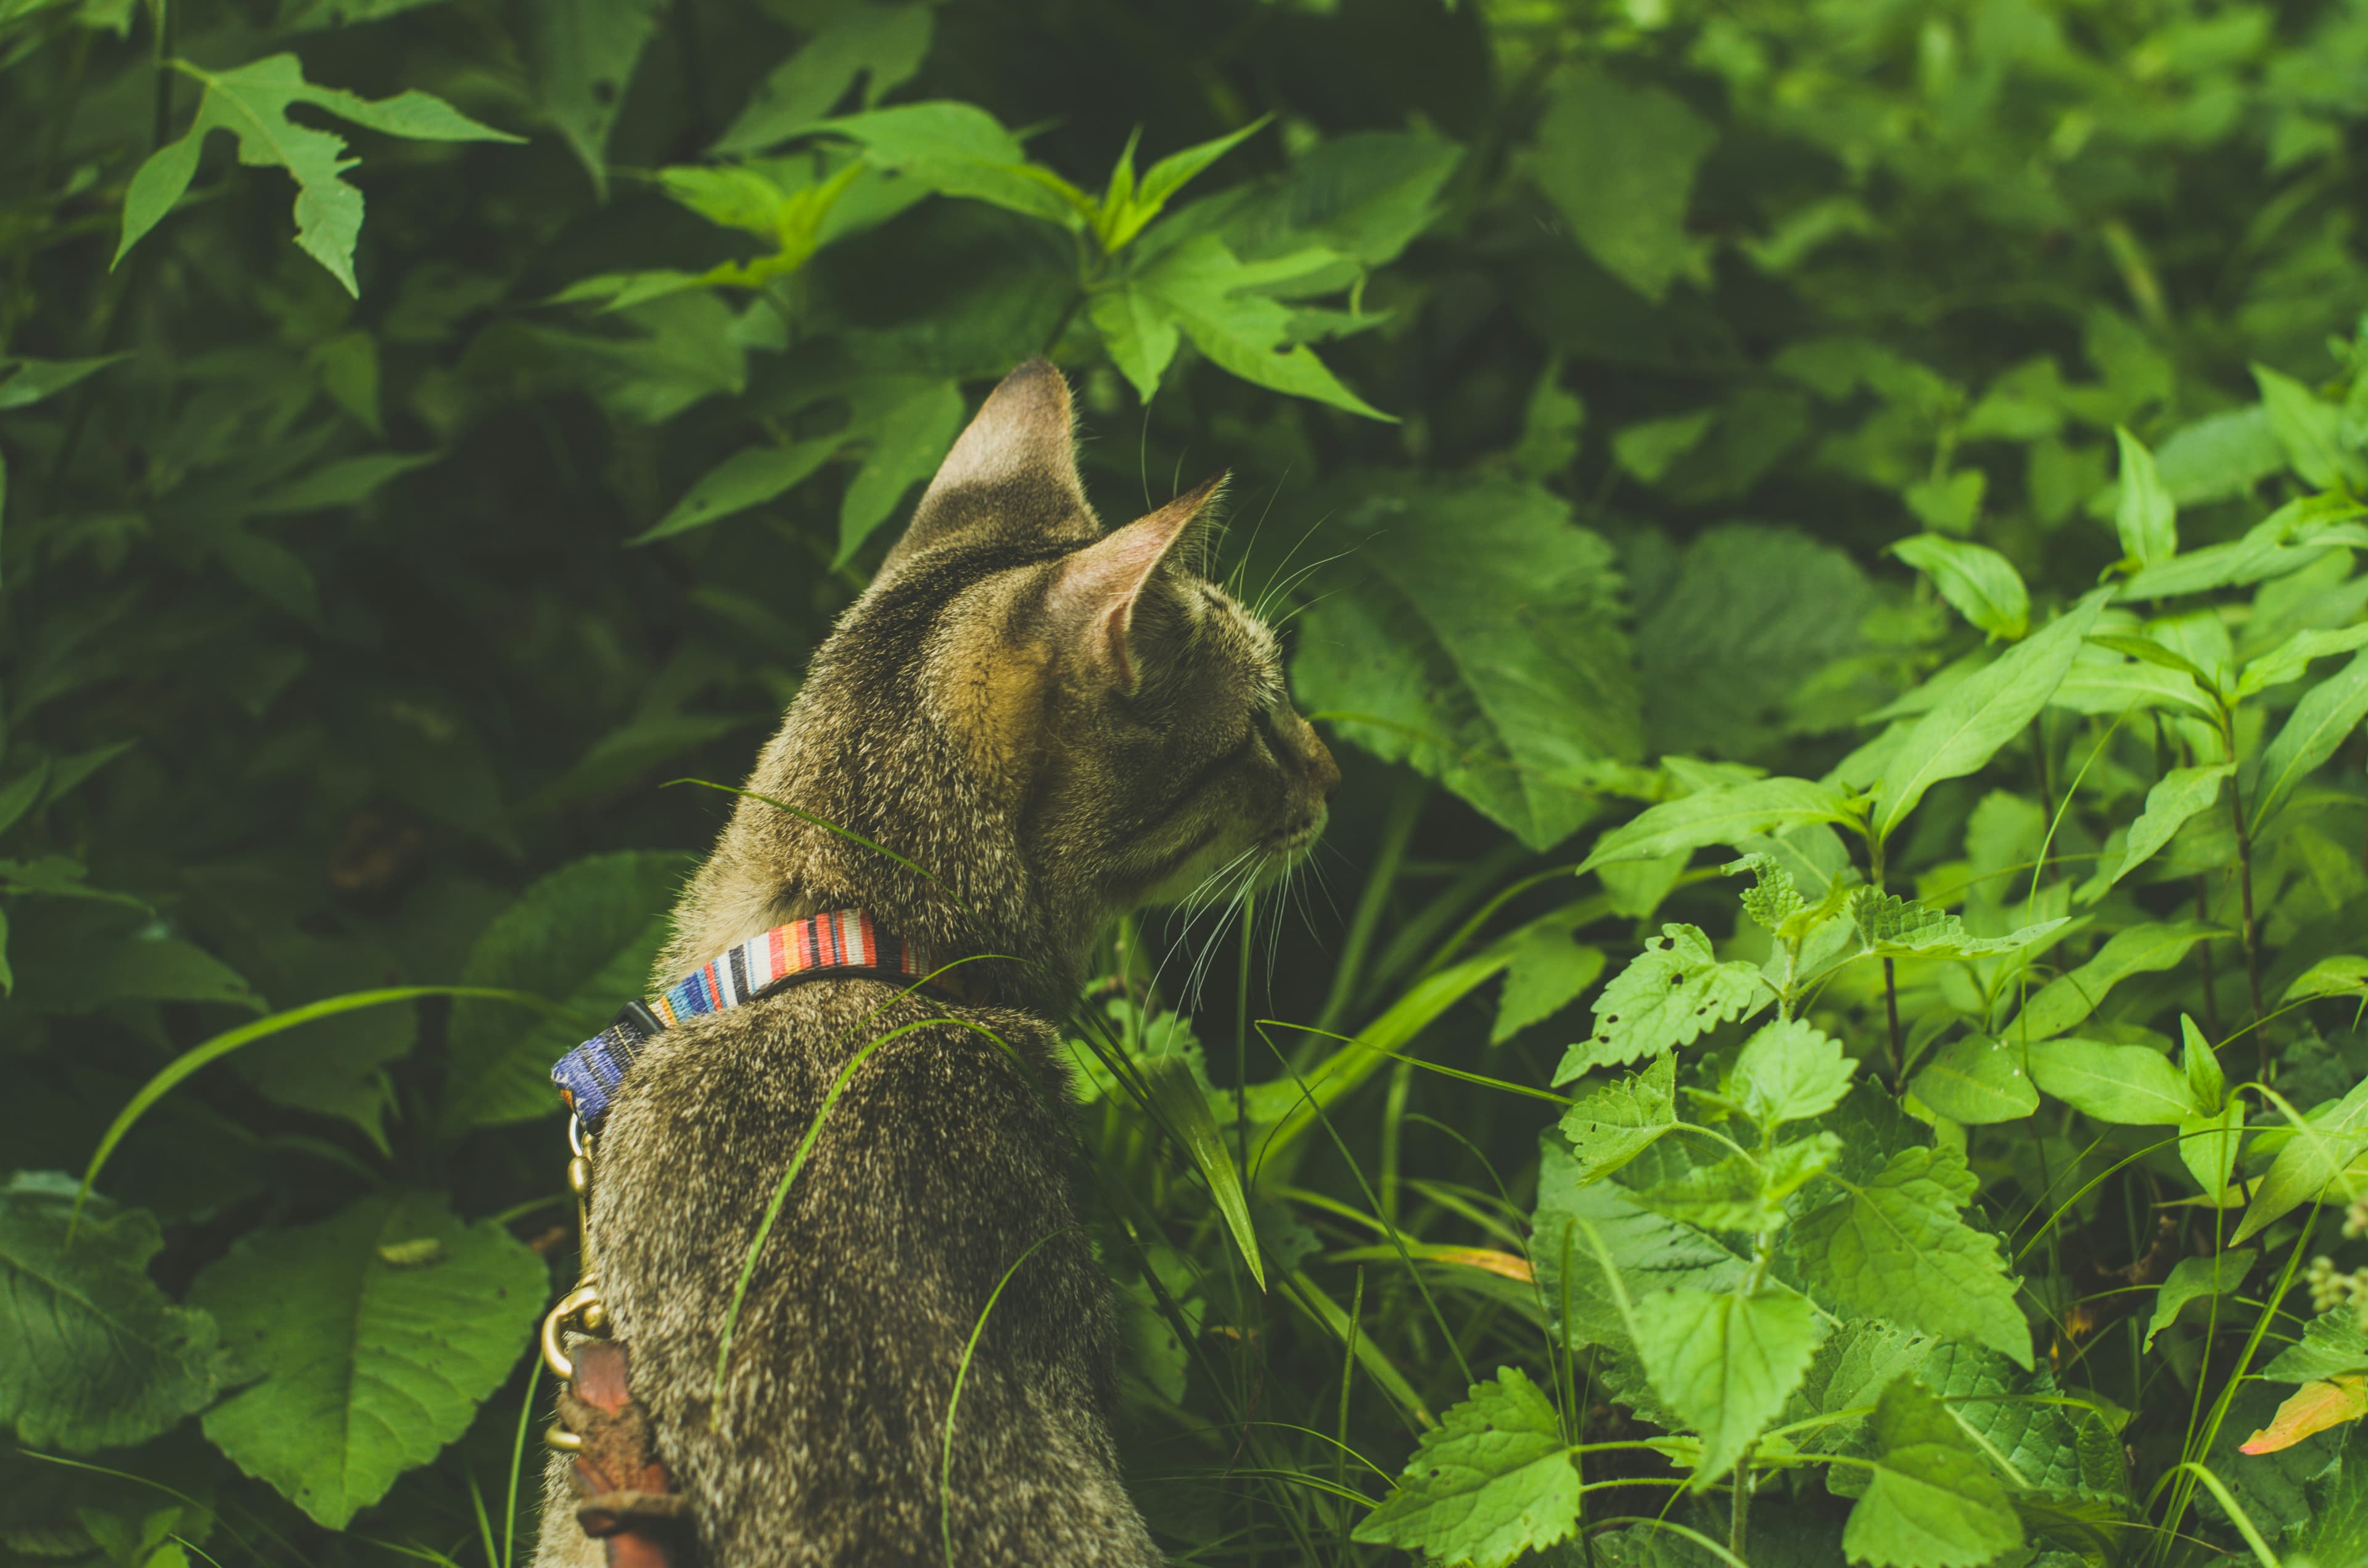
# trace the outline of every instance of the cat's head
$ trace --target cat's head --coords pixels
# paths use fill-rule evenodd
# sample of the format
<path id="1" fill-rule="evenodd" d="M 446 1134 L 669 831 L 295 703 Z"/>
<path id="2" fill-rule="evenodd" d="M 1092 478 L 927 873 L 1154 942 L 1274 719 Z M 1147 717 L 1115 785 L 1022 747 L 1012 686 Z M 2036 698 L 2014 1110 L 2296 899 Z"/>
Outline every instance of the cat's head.
<path id="1" fill-rule="evenodd" d="M 875 581 L 818 652 L 807 683 L 748 787 L 903 855 L 928 876 L 792 815 L 746 799 L 684 911 L 676 957 L 688 963 L 783 915 L 858 903 L 938 948 L 993 946 L 1072 972 L 1102 924 L 1120 912 L 1283 868 L 1315 843 L 1340 775 L 1325 745 L 1288 700 L 1275 633 L 1200 570 L 1222 474 L 1129 524 L 1105 533 L 1087 500 L 1075 460 L 1069 391 L 1058 370 L 1041 359 L 1020 367 L 996 390 L 952 449 Z M 719 902 L 720 923 L 692 917 Z"/>

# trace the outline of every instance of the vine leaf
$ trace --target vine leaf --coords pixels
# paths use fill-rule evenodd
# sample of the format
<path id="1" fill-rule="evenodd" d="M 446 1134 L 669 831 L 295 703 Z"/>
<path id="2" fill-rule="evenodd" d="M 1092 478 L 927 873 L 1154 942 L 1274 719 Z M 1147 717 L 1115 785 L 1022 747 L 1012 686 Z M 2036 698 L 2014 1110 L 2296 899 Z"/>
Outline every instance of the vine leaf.
<path id="1" fill-rule="evenodd" d="M 294 212 L 298 244 L 358 297 L 352 261 L 363 218 L 363 193 L 341 178 L 358 161 L 344 156 L 347 145 L 341 136 L 290 121 L 287 111 L 295 104 L 310 105 L 364 128 L 416 141 L 522 141 L 481 124 L 433 96 L 414 89 L 377 101 L 305 83 L 297 55 L 281 52 L 222 73 L 211 73 L 179 61 L 176 66 L 205 85 L 194 120 L 182 138 L 154 152 L 134 174 L 127 189 L 116 265 L 176 204 L 195 176 L 205 141 L 215 131 L 230 131 L 237 140 L 240 162 L 250 166 L 281 166 L 298 183 Z"/>
<path id="2" fill-rule="evenodd" d="M 1525 1553 L 1566 1539 L 1576 1526 L 1580 1498 L 1578 1473 L 1570 1461 L 1559 1418 L 1543 1392 L 1518 1369 L 1503 1368 L 1495 1380 L 1471 1385 L 1469 1399 L 1446 1412 L 1439 1426 L 1424 1434 L 1395 1493 L 1355 1528 L 1354 1540 L 1421 1551 L 1439 1562 L 1482 1568 L 1505 1568 Z"/>
<path id="3" fill-rule="evenodd" d="M 1662 933 L 1605 987 L 1593 1006 L 1597 1026 L 1591 1037 L 1570 1047 L 1554 1077 L 1554 1085 L 1569 1082 L 1593 1067 L 1623 1064 L 1694 1040 L 1705 1032 L 1768 1000 L 1770 992 L 1757 968 L 1741 961 L 1717 962 L 1707 937 L 1697 926 L 1672 924 L 1662 926 Z"/>
<path id="4" fill-rule="evenodd" d="M 206 1414 L 204 1431 L 243 1471 L 272 1484 L 313 1518 L 335 1529 L 383 1495 L 402 1472 L 427 1462 L 465 1430 L 478 1405 L 496 1390 L 519 1358 L 550 1285 L 543 1261 L 494 1221 L 464 1223 L 434 1195 L 416 1194 L 365 1199 L 318 1225 L 251 1233 L 199 1277 L 191 1295 L 221 1322 L 227 1343 L 264 1376 Z"/>

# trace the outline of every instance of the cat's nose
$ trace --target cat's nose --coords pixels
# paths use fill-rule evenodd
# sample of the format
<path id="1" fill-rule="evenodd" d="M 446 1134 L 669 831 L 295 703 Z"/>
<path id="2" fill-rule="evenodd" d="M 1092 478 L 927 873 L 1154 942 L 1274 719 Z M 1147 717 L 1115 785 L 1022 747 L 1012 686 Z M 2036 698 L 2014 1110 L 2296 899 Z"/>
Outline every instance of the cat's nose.
<path id="1" fill-rule="evenodd" d="M 1340 769 L 1326 745 L 1303 719 L 1302 723 L 1308 750 L 1308 777 L 1311 787 L 1327 806 L 1337 794 L 1341 779 Z"/>

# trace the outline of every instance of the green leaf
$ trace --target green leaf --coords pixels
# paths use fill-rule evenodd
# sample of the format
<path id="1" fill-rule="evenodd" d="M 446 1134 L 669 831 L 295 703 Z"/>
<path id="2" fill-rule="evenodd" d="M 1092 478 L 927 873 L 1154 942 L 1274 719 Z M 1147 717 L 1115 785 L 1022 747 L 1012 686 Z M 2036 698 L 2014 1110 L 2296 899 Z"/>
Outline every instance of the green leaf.
<path id="1" fill-rule="evenodd" d="M 1982 1453 L 1953 1420 L 1946 1406 L 1912 1379 L 1902 1377 L 1884 1389 L 1870 1425 L 1875 1464 L 1845 1527 L 1844 1546 L 1850 1560 L 1886 1568 L 1978 1568 L 2023 1543 L 2023 1529 L 2005 1487 L 1992 1472 Z"/>
<path id="2" fill-rule="evenodd" d="M 2158 474 L 2154 456 L 2124 428 L 2115 427 L 2120 460 L 2120 475 L 2115 525 L 2125 560 L 2141 567 L 2167 562 L 2178 554 L 2175 504 Z"/>
<path id="3" fill-rule="evenodd" d="M 1087 307 L 1087 317 L 1100 335 L 1114 365 L 1123 373 L 1144 403 L 1150 403 L 1181 341 L 1180 330 L 1172 315 L 1159 301 L 1127 284 L 1092 297 Z"/>
<path id="4" fill-rule="evenodd" d="M 2046 940 L 2069 922 L 2059 918 L 2022 927 L 2002 937 L 1972 937 L 1962 918 L 1931 905 L 1861 887 L 1850 898 L 1850 912 L 1866 954 L 1889 958 L 1962 958 L 2018 951 Z"/>
<path id="5" fill-rule="evenodd" d="M 1489 1037 L 1491 1045 L 1502 1045 L 1524 1028 L 1550 1017 L 1572 1002 L 1600 977 L 1606 963 L 1602 949 L 1575 941 L 1569 930 L 1545 924 L 1524 933 L 1516 945 Z"/>
<path id="6" fill-rule="evenodd" d="M 808 478 L 837 451 L 841 438 L 832 436 L 780 447 L 754 448 L 734 454 L 698 481 L 657 524 L 627 542 L 637 546 L 693 529 L 769 502 Z"/>
<path id="7" fill-rule="evenodd" d="M 1518 1557 L 1566 1539 L 1576 1527 L 1580 1499 L 1578 1474 L 1569 1457 L 1559 1417 L 1544 1394 L 1519 1369 L 1502 1368 L 1494 1381 L 1472 1384 L 1468 1400 L 1446 1411 L 1438 1427 L 1425 1432 L 1395 1492 L 1352 1532 L 1356 1541 L 1425 1552 L 1433 1562 L 1483 1568 L 1508 1568 Z"/>
<path id="8" fill-rule="evenodd" d="M 860 406 L 843 437 L 868 437 L 869 449 L 845 492 L 840 511 L 838 545 L 834 565 L 844 564 L 894 509 L 911 486 L 928 479 L 939 466 L 965 423 L 967 410 L 959 385 L 951 380 L 928 380 L 897 388 L 893 394 Z"/>
<path id="9" fill-rule="evenodd" d="M 1528 166 L 1531 177 L 1569 225 L 1572 234 L 1605 268 L 1648 299 L 1658 301 L 1678 276 L 1706 278 L 1705 250 L 1685 232 L 1685 219 L 1695 172 L 1716 141 L 1716 132 L 1675 95 L 1659 86 L 1628 86 L 1594 65 L 1567 66 L 1554 79 Z"/>
<path id="10" fill-rule="evenodd" d="M 427 1462 L 467 1428 L 478 1404 L 498 1389 L 521 1355 L 550 1289 L 545 1264 L 493 1221 L 465 1224 L 432 1195 L 368 1197 L 317 1225 L 249 1233 L 199 1277 L 191 1297 L 218 1317 L 226 1338 L 263 1378 L 207 1412 L 205 1434 L 247 1473 L 268 1482 L 321 1524 L 341 1529 L 356 1512 L 380 1499 L 401 1473 Z M 426 1264 L 391 1263 L 381 1250 L 429 1239 L 442 1244 L 441 1256 Z"/>
<path id="11" fill-rule="evenodd" d="M 1596 1181 L 1633 1161 L 1675 1125 L 1675 1057 L 1664 1054 L 1640 1072 L 1602 1086 L 1577 1100 L 1562 1117 L 1559 1128 L 1569 1142 L 1577 1176 L 1581 1183 Z"/>
<path id="12" fill-rule="evenodd" d="M 2226 935 L 2221 927 L 2199 920 L 2134 926 L 2113 935 L 2091 960 L 2052 982 L 2034 994 L 2002 1036 L 2016 1043 L 2045 1040 L 2066 1031 L 2089 1017 L 2102 1003 L 2113 985 L 2135 974 L 2169 970 L 2184 960 L 2196 942 Z"/>
<path id="13" fill-rule="evenodd" d="M 1235 1145 L 1228 1142 L 1211 1106 L 1209 1091 L 1193 1058 L 1178 1051 L 1142 1061 L 1139 1065 L 1151 1109 L 1204 1176 L 1244 1260 L 1261 1291 L 1266 1288 L 1265 1268 L 1242 1183 Z"/>
<path id="14" fill-rule="evenodd" d="M 1569 1048 L 1552 1082 L 1565 1084 L 1593 1067 L 1620 1065 L 1693 1041 L 1703 1033 L 1772 999 L 1770 988 L 1755 966 L 1738 961 L 1718 962 L 1705 935 L 1696 926 L 1669 924 L 1607 985 L 1594 1004 L 1595 1029 L 1590 1038 Z"/>
<path id="15" fill-rule="evenodd" d="M 2368 994 L 2368 958 L 2349 954 L 2338 954 L 2317 960 L 2289 984 L 2280 999 L 2286 1003 L 2328 996 L 2341 996 L 2356 999 Z"/>
<path id="16" fill-rule="evenodd" d="M 0 412 L 30 406 L 68 389 L 98 371 L 131 357 L 127 353 L 120 353 L 94 358 L 57 360 L 0 357 Z"/>
<path id="17" fill-rule="evenodd" d="M 2235 771 L 2233 763 L 2171 769 L 2149 790 L 2144 810 L 2130 829 L 2122 858 L 2110 881 L 2115 884 L 2161 849 L 2192 816 L 2216 803 L 2223 784 Z"/>
<path id="18" fill-rule="evenodd" d="M 1642 738 L 1622 615 L 1616 559 L 1601 538 L 1572 524 L 1570 504 L 1539 487 L 1485 479 L 1434 486 L 1412 483 L 1359 505 L 1342 519 L 1338 547 L 1350 552 L 1327 581 L 1327 595 L 1304 611 L 1292 669 L 1294 687 L 1315 716 L 1383 759 L 1402 760 L 1442 783 L 1536 850 L 1557 844 L 1593 812 L 1592 771 L 1603 760 L 1634 757 Z"/>
<path id="19" fill-rule="evenodd" d="M 2124 601 L 2173 597 L 2258 582 L 2295 571 L 2318 559 L 2322 551 L 2312 540 L 2362 515 L 2361 504 L 2340 494 L 2305 496 L 2285 505 L 2235 541 L 2190 551 L 2169 562 L 2142 570 L 2124 582 L 2118 597 Z"/>
<path id="20" fill-rule="evenodd" d="M 1318 254 L 1299 261 L 1245 264 L 1213 234 L 1200 234 L 1166 250 L 1131 278 L 1128 287 L 1157 307 L 1212 364 L 1252 383 L 1294 396 L 1304 397 L 1377 420 L 1392 420 L 1345 388 L 1305 345 L 1291 342 L 1292 312 L 1258 290 L 1270 279 L 1293 276 L 1326 259 Z"/>
<path id="21" fill-rule="evenodd" d="M 1833 786 L 1793 778 L 1771 778 L 1701 791 L 1648 809 L 1627 824 L 1602 835 L 1579 869 L 1581 874 L 1607 863 L 1649 859 L 1709 845 L 1733 845 L 1744 837 L 1810 824 L 1845 822 L 1851 816 L 1841 792 Z"/>
<path id="22" fill-rule="evenodd" d="M 2252 804 L 2250 833 L 2257 838 L 2305 778 L 2332 756 L 2342 742 L 2368 718 L 2368 650 L 2363 650 L 2340 670 L 2314 686 L 2296 705 L 2285 723 L 2262 754 Z"/>
<path id="23" fill-rule="evenodd" d="M 1646 1209 L 1620 1183 L 1590 1179 L 1561 1137 L 1550 1133 L 1542 1139 L 1538 1196 L 1531 1253 L 1551 1324 L 1566 1322 L 1577 1342 L 1629 1347 L 1633 1293 L 1683 1286 L 1715 1291 L 1736 1290 L 1749 1273 L 1749 1262 L 1705 1233 Z M 1614 1273 L 1605 1274 L 1606 1256 Z"/>
<path id="24" fill-rule="evenodd" d="M 2232 1101 L 2213 1114 L 2188 1117 L 2177 1123 L 2180 1158 L 2197 1182 L 2203 1196 L 2217 1200 L 2226 1191 L 2243 1140 L 2247 1114 L 2242 1101 Z"/>
<path id="25" fill-rule="evenodd" d="M 2230 1295 L 2237 1290 L 2259 1257 L 2254 1249 L 2237 1249 L 2205 1257 L 2180 1258 L 2157 1291 L 2141 1351 L 2150 1351 L 2157 1334 L 2175 1321 L 2185 1305 L 2201 1299 Z"/>
<path id="26" fill-rule="evenodd" d="M 1915 1381 L 1943 1401 L 1955 1426 L 1980 1449 L 1998 1474 L 2028 1502 L 2040 1502 L 2032 1493 L 2119 1500 L 2127 1498 L 2126 1465 L 2119 1435 L 2125 1415 L 2094 1399 L 2060 1389 L 2045 1364 L 2025 1371 L 1992 1350 L 1963 1344 L 1933 1346 L 1915 1369 Z"/>
<path id="27" fill-rule="evenodd" d="M 1996 640 L 2016 642 L 2029 631 L 2030 602 L 2027 588 L 2008 558 L 1985 546 L 1935 533 L 1923 533 L 1905 539 L 1891 546 L 1891 552 L 1929 576 L 1941 596 L 1973 625 Z"/>
<path id="28" fill-rule="evenodd" d="M 1908 1087 L 1918 1099 L 1938 1114 L 1964 1125 L 1986 1125 L 2019 1119 L 2034 1112 L 2040 1104 L 2039 1094 L 2014 1050 L 1985 1035 L 1967 1035 L 1941 1048 L 1914 1076 Z"/>
<path id="29" fill-rule="evenodd" d="M 2368 1080 L 2362 1081 L 2338 1101 L 2314 1111 L 2281 1150 L 2258 1187 L 2230 1244 L 2240 1244 L 2285 1214 L 2317 1197 L 2340 1179 L 2362 1153 L 2368 1153 Z"/>
<path id="30" fill-rule="evenodd" d="M 1166 209 L 1167 204 L 1186 184 L 1239 143 L 1264 128 L 1272 117 L 1269 114 L 1230 133 L 1189 147 L 1159 161 L 1144 173 L 1140 183 L 1121 194 L 1116 176 L 1094 226 L 1105 254 L 1117 254 Z"/>
<path id="31" fill-rule="evenodd" d="M 1874 790 L 1879 801 L 1873 824 L 1878 836 L 1887 838 L 1933 784 L 1978 770 L 2009 740 L 2023 733 L 2052 695 L 2104 606 L 2105 594 L 2089 596 L 1985 668 L 1957 683 L 1907 734 L 1893 753 Z"/>
<path id="32" fill-rule="evenodd" d="M 764 152 L 807 129 L 835 108 L 860 76 L 863 81 L 862 107 L 867 109 L 917 74 L 932 39 L 932 9 L 927 5 L 860 5 L 843 11 L 765 77 L 712 151 L 725 155 Z"/>
<path id="33" fill-rule="evenodd" d="M 1626 426 L 1614 434 L 1610 446 L 1620 467 L 1647 484 L 1656 484 L 1678 460 L 1701 445 L 1718 417 L 1716 409 L 1703 409 L 1691 414 L 1645 421 Z"/>
<path id="34" fill-rule="evenodd" d="M 2076 1039 L 2054 1039 L 2028 1044 L 2029 1071 L 2040 1089 L 2100 1121 L 2132 1125 L 2174 1125 L 2190 1117 L 2218 1109 L 2197 1103 L 2185 1074 L 2157 1051 L 2146 1046 L 2107 1044 Z"/>
<path id="35" fill-rule="evenodd" d="M 1793 1228 L 1790 1243 L 1812 1290 L 1854 1313 L 1880 1317 L 1935 1335 L 1991 1346 L 2027 1369 L 2032 1364 L 2030 1335 L 1996 1238 L 1967 1226 L 1957 1214 L 1973 1198 L 1976 1185 L 1961 1156 L 1948 1150 L 1912 1146 L 1894 1153 L 1883 1169 L 1836 1201 L 1801 1219 Z"/>
<path id="36" fill-rule="evenodd" d="M 539 0 L 529 12 L 525 44 L 536 97 L 549 123 L 558 131 L 586 169 L 597 199 L 605 202 L 608 192 L 608 144 L 643 51 L 656 29 L 662 0 Z"/>
<path id="37" fill-rule="evenodd" d="M 2305 629 L 2295 632 L 2275 649 L 2248 663 L 2240 674 L 2235 692 L 2239 699 L 2299 677 L 2313 660 L 2340 653 L 2354 652 L 2368 644 L 2368 624 L 2336 630 Z"/>
<path id="38" fill-rule="evenodd" d="M 252 166 L 281 166 L 299 186 L 295 205 L 298 244 L 343 284 L 349 294 L 359 294 L 351 261 L 363 218 L 363 195 L 341 177 L 353 165 L 340 136 L 290 121 L 286 112 L 294 104 L 306 104 L 368 129 L 416 141 L 519 141 L 479 124 L 432 96 L 413 89 L 376 102 L 305 83 L 297 55 L 281 52 L 220 74 L 179 62 L 177 67 L 205 85 L 191 127 L 179 140 L 156 150 L 135 172 L 127 188 L 116 263 L 181 199 L 195 174 L 205 140 L 213 131 L 228 131 L 237 139 L 240 162 Z"/>
<path id="39" fill-rule="evenodd" d="M 2368 1370 L 2368 1330 L 2362 1326 L 2356 1310 L 2348 1304 L 2324 1312 L 2305 1323 L 2301 1339 L 2288 1346 L 2261 1369 L 2261 1376 L 2277 1381 L 2299 1383 L 2321 1381 Z"/>
<path id="40" fill-rule="evenodd" d="M 1790 1142 L 1757 1158 L 1738 1152 L 1706 1165 L 1692 1166 L 1675 1177 L 1634 1191 L 1635 1200 L 1653 1210 L 1706 1231 L 1755 1234 L 1778 1229 L 1786 1218 L 1784 1200 L 1831 1165 L 1842 1149 L 1839 1136 L 1828 1132 Z"/>
<path id="41" fill-rule="evenodd" d="M 1715 1293 L 1684 1287 L 1639 1301 L 1637 1349 L 1653 1384 L 1674 1412 L 1701 1435 L 1702 1447 L 1691 1483 L 1698 1490 L 1724 1476 L 1801 1384 L 1827 1327 L 1813 1306 L 1796 1294 L 1764 1290 L 1748 1294 Z"/>
<path id="42" fill-rule="evenodd" d="M 438 1121 L 447 1135 L 553 1115 L 564 1108 L 548 1077 L 552 1063 L 604 1026 L 620 1006 L 655 990 L 652 970 L 668 930 L 668 911 L 690 867 L 680 854 L 651 851 L 596 855 L 564 866 L 533 884 L 480 936 L 462 973 L 467 983 L 538 994 L 564 1006 L 576 1017 L 522 1020 L 516 1008 L 466 997 L 453 1004 L 447 1034 L 449 1068 Z"/>
<path id="43" fill-rule="evenodd" d="M 1740 1050 L 1730 1075 L 1728 1095 L 1763 1131 L 1789 1121 L 1818 1117 L 1838 1104 L 1849 1090 L 1857 1062 L 1844 1055 L 1839 1042 L 1799 1018 L 1771 1022 L 1756 1032 Z"/>
<path id="44" fill-rule="evenodd" d="M 25 1446 L 83 1451 L 143 1443 L 213 1401 L 223 1370 L 215 1322 L 202 1311 L 174 1306 L 148 1277 L 147 1265 L 163 1244 L 156 1221 L 145 1210 L 121 1210 L 97 1199 L 74 1221 L 76 1183 L 61 1174 L 18 1172 L 0 1186 L 0 1425 L 11 1424 Z"/>
<path id="45" fill-rule="evenodd" d="M 2344 448 L 2339 435 L 2340 410 L 2321 401 L 2298 381 L 2256 363 L 2251 368 L 2274 432 L 2295 472 L 2317 490 L 2334 490 L 2368 482 L 2368 464 Z"/>

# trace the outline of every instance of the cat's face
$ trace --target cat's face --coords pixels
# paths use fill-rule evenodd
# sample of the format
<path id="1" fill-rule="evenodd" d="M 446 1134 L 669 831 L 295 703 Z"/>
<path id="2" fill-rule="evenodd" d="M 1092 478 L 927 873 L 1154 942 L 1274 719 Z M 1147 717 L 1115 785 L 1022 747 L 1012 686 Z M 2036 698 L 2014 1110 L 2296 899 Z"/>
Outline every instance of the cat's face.
<path id="1" fill-rule="evenodd" d="M 1019 846 L 1046 893 L 1094 917 L 1280 871 L 1315 843 L 1340 776 L 1325 744 L 1289 702 L 1275 634 L 1197 568 L 1216 479 L 1135 522 L 1103 535 L 1086 505 L 1073 462 L 1066 384 L 1039 361 L 1014 373 L 992 397 L 954 449 L 882 574 L 973 572 L 939 616 L 927 679 L 936 706 L 958 729 L 984 782 L 1012 812 Z M 1033 542 L 1035 561 L 1003 566 Z"/>

